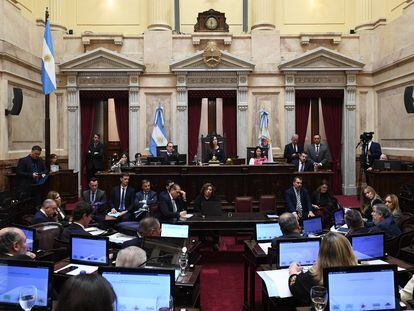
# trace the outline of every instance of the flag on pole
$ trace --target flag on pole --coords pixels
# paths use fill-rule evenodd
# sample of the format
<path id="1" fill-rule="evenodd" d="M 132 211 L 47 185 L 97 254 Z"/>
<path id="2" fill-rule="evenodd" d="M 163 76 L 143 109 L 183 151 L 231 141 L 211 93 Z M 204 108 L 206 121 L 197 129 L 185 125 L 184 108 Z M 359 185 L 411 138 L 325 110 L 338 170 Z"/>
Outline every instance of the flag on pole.
<path id="1" fill-rule="evenodd" d="M 56 82 L 55 65 L 53 44 L 49 20 L 47 19 L 46 21 L 42 53 L 42 62 L 41 77 L 43 89 L 43 94 L 49 94 L 56 90 Z"/>
<path id="2" fill-rule="evenodd" d="M 262 110 L 260 113 L 259 135 L 258 138 L 260 147 L 264 148 L 268 148 L 268 160 L 269 162 L 273 162 L 272 148 L 271 143 L 270 135 L 268 127 L 269 125 L 269 121 L 268 114 L 266 111 Z"/>
<path id="3" fill-rule="evenodd" d="M 150 151 L 153 156 L 157 156 L 156 147 L 159 146 L 166 146 L 168 142 L 166 132 L 164 126 L 163 108 L 160 106 L 156 109 L 154 123 L 154 127 L 152 132 L 150 144 Z"/>

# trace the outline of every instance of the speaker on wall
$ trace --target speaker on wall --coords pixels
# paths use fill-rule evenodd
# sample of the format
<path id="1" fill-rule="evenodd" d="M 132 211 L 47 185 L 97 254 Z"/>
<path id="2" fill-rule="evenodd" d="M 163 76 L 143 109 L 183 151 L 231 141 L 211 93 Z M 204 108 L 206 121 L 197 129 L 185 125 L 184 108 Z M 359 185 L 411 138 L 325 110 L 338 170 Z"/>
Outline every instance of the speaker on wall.
<path id="1" fill-rule="evenodd" d="M 413 94 L 414 86 L 409 86 L 405 88 L 404 97 L 404 102 L 407 113 L 414 113 L 414 101 Z"/>
<path id="2" fill-rule="evenodd" d="M 13 88 L 13 98 L 12 102 L 13 104 L 11 110 L 7 109 L 5 110 L 5 114 L 8 115 L 19 115 L 21 111 L 23 102 L 23 96 L 22 89 L 20 88 Z"/>

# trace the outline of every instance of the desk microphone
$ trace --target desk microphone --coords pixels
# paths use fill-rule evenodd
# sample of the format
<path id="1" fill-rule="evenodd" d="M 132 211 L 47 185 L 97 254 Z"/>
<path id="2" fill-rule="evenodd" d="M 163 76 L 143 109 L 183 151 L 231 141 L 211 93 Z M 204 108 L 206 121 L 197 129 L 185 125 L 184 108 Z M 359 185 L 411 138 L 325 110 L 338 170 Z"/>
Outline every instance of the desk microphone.
<path id="1" fill-rule="evenodd" d="M 67 250 L 69 248 L 65 247 L 58 247 L 60 248 L 44 249 L 40 249 L 35 252 L 36 254 L 38 253 L 51 252 L 63 250 Z"/>
<path id="2" fill-rule="evenodd" d="M 175 255 L 173 254 L 164 254 L 166 255 L 155 256 L 148 259 L 138 266 L 138 268 L 143 266 L 147 263 L 155 259 L 162 258 L 172 257 Z"/>

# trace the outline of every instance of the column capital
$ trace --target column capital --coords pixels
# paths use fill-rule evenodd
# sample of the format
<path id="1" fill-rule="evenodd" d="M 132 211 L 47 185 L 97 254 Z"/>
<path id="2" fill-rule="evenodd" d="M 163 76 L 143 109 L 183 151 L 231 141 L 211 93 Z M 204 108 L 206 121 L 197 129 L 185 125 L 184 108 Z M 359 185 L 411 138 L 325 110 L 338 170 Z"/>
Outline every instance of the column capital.
<path id="1" fill-rule="evenodd" d="M 148 30 L 171 30 L 172 28 L 171 26 L 172 16 L 169 15 L 173 12 L 171 0 L 150 0 L 147 2 L 148 6 Z"/>
<path id="2" fill-rule="evenodd" d="M 269 30 L 275 29 L 274 20 L 274 0 L 252 0 L 252 18 L 253 22 L 252 25 L 252 29 Z"/>

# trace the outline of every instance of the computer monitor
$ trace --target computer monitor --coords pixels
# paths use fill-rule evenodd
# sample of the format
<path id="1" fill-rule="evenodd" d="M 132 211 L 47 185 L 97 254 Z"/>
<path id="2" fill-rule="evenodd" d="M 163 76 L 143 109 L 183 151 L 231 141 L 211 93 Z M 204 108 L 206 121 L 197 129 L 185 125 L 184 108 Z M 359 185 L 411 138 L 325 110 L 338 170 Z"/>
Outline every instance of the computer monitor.
<path id="1" fill-rule="evenodd" d="M 23 226 L 15 226 L 23 231 L 26 237 L 26 239 L 27 251 L 34 252 L 36 252 L 37 248 L 36 243 L 36 229 L 30 228 Z"/>
<path id="2" fill-rule="evenodd" d="M 385 233 L 375 233 L 373 234 L 363 234 L 355 235 L 350 237 L 351 244 L 357 259 L 362 261 L 366 260 L 381 259 L 385 257 Z"/>
<path id="3" fill-rule="evenodd" d="M 208 201 L 202 202 L 201 207 L 201 214 L 207 216 L 219 216 L 223 215 L 223 212 L 221 206 L 221 202 L 217 200 L 210 200 Z"/>
<path id="4" fill-rule="evenodd" d="M 375 160 L 374 161 L 372 166 L 374 170 L 381 170 L 379 171 L 386 170 L 401 170 L 401 161 L 397 160 L 377 160 L 379 159 Z"/>
<path id="5" fill-rule="evenodd" d="M 188 238 L 189 234 L 189 225 L 181 225 L 169 224 L 163 223 L 161 229 L 161 237 L 183 238 Z"/>
<path id="6" fill-rule="evenodd" d="M 357 266 L 341 267 L 328 268 L 324 269 L 324 285 L 328 291 L 328 302 L 326 310 L 330 311 L 343 310 L 362 310 L 366 311 L 391 310 L 400 310 L 398 300 L 398 289 L 396 273 L 397 273 L 397 266 L 393 265 L 361 265 Z"/>
<path id="7" fill-rule="evenodd" d="M 170 310 L 171 306 L 172 297 L 174 297 L 175 269 L 163 269 L 141 268 L 133 269 L 129 268 L 109 267 L 100 267 L 98 271 L 104 278 L 108 280 L 111 284 L 117 296 L 117 311 L 126 310 Z"/>
<path id="8" fill-rule="evenodd" d="M 344 225 L 344 211 L 343 209 L 339 209 L 334 212 L 334 222 L 336 227 L 338 227 Z"/>
<path id="9" fill-rule="evenodd" d="M 298 239 L 277 239 L 276 242 L 276 264 L 278 268 L 285 268 L 289 267 L 291 263 L 295 262 L 299 262 L 303 266 L 308 266 L 313 265 L 316 261 L 318 256 L 321 239 L 319 238 L 300 238 Z"/>
<path id="10" fill-rule="evenodd" d="M 23 261 L 19 261 L 4 259 L 0 259 L 0 309 L 13 310 L 14 307 L 20 309 L 19 304 L 19 300 L 20 292 L 22 287 L 34 286 L 36 290 L 35 310 L 50 310 L 52 305 L 51 293 L 52 289 L 51 285 L 52 283 L 53 263 L 49 262 Z"/>
<path id="11" fill-rule="evenodd" d="M 150 165 L 158 164 L 158 165 L 162 163 L 163 159 L 164 158 L 158 157 L 147 157 L 147 164 Z"/>
<path id="12" fill-rule="evenodd" d="M 322 222 L 322 218 L 320 217 L 313 217 L 309 218 L 303 219 L 303 225 L 304 233 L 309 235 L 310 234 L 319 234 L 323 232 Z"/>
<path id="13" fill-rule="evenodd" d="M 70 240 L 71 250 L 71 255 L 70 259 L 71 263 L 75 263 L 89 265 L 108 265 L 109 263 L 108 249 L 109 239 L 108 237 L 90 236 L 72 235 Z"/>
<path id="14" fill-rule="evenodd" d="M 279 223 L 273 223 L 257 223 L 256 226 L 256 241 L 259 242 L 268 242 L 272 240 L 276 237 L 282 236 L 283 234 L 280 228 L 280 227 Z"/>

